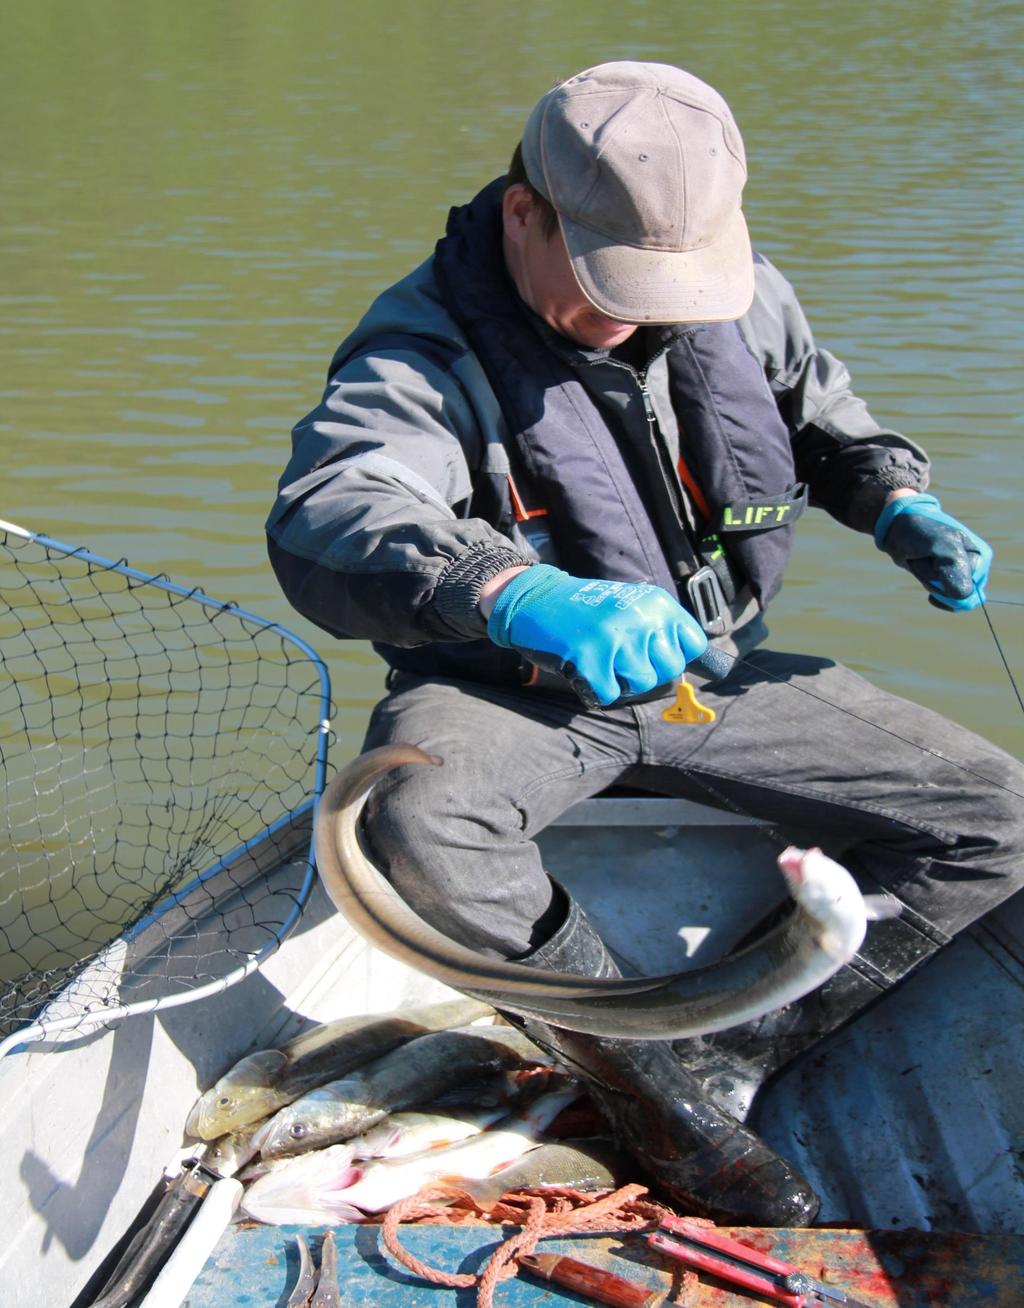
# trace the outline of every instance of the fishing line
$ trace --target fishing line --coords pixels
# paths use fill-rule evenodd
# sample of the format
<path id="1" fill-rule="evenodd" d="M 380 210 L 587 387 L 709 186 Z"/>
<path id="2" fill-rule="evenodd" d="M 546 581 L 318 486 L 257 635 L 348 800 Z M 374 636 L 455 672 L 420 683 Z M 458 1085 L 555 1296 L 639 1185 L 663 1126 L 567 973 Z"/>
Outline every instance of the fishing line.
<path id="1" fill-rule="evenodd" d="M 967 766 L 952 759 L 941 753 L 903 737 L 896 732 L 858 714 L 803 687 L 795 686 L 784 678 L 758 669 L 763 674 L 772 680 L 809 696 L 824 704 L 909 746 L 933 757 L 1016 797 L 1024 799 L 1024 793 L 1018 792 Z"/>
<path id="2" fill-rule="evenodd" d="M 777 852 L 777 846 L 791 844 L 791 838 L 774 823 L 764 821 L 748 811 L 741 805 L 723 792 L 704 777 L 697 774 L 692 766 L 684 766 L 682 770 L 721 807 L 734 813 L 740 817 L 757 822 L 756 833 L 771 845 L 773 854 Z"/>
<path id="3" fill-rule="evenodd" d="M 801 692 L 822 703 L 906 744 L 1016 797 L 1024 798 L 1022 794 L 936 751 L 909 740 L 895 732 L 811 691 L 765 669 L 758 667 L 753 670 L 767 679 Z M 684 767 L 691 779 L 721 806 L 745 818 L 755 817 L 691 767 Z M 989 629 L 1019 704 L 1024 712 L 1024 701 L 989 615 L 986 602 L 979 592 L 978 598 Z M 785 841 L 789 838 L 774 824 L 768 823 L 761 828 L 765 838 Z M 733 666 L 749 667 L 748 659 L 735 656 Z M 1024 607 L 1020 602 L 1003 600 L 989 600 L 988 603 L 1003 603 Z"/>
<path id="4" fill-rule="evenodd" d="M 936 751 L 912 741 L 885 727 L 784 678 L 757 666 L 754 671 L 767 679 L 807 695 L 815 700 L 918 750 L 1016 797 L 1024 799 L 1024 795 Z M 721 807 L 742 817 L 757 821 L 762 835 L 766 840 L 789 843 L 789 836 L 775 824 L 758 818 L 704 777 L 699 775 L 694 767 L 684 765 L 682 770 Z M 735 656 L 733 666 L 749 667 L 747 659 Z M 1014 682 L 1014 689 L 1020 702 L 1020 693 Z"/>
<path id="5" fill-rule="evenodd" d="M 734 660 L 734 668 L 737 664 L 742 667 L 752 666 L 758 675 L 806 695 L 827 706 L 883 733 L 921 752 L 929 755 L 994 787 L 1024 800 L 1024 793 L 1018 792 L 987 776 L 934 750 L 903 737 L 898 733 L 858 714 L 844 707 L 763 668 L 749 665 L 747 659 L 736 656 Z"/>
<path id="6" fill-rule="evenodd" d="M 1017 684 L 1002 646 L 991 620 L 985 600 L 981 599 L 981 606 L 987 624 L 1001 659 L 1022 712 L 1024 712 L 1024 699 Z M 1012 601 L 993 601 L 1013 603 Z"/>

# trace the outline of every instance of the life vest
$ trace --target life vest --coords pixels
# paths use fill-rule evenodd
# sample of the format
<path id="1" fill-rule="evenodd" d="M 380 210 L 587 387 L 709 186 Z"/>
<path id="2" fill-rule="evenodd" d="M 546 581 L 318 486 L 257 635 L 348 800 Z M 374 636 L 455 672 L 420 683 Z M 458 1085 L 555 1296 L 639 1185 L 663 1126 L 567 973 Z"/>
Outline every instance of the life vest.
<path id="1" fill-rule="evenodd" d="M 485 188 L 470 204 L 451 210 L 446 235 L 437 245 L 434 267 L 446 307 L 463 329 L 496 395 L 509 431 L 513 486 L 506 494 L 514 513 L 517 484 L 525 482 L 530 503 L 544 505 L 559 565 L 576 575 L 655 582 L 687 601 L 686 580 L 670 563 L 648 503 L 665 488 L 637 484 L 622 447 L 576 369 L 544 341 L 516 293 L 502 256 L 500 203 L 503 179 Z M 659 329 L 668 353 L 669 394 L 686 444 L 688 466 L 699 470 L 697 492 L 709 519 L 703 534 L 716 540 L 763 610 L 779 589 L 792 544 L 793 525 L 806 503 L 804 488 L 797 485 L 790 440 L 760 364 L 750 353 L 735 322 Z M 496 523 L 509 510 L 496 501 L 487 514 Z"/>

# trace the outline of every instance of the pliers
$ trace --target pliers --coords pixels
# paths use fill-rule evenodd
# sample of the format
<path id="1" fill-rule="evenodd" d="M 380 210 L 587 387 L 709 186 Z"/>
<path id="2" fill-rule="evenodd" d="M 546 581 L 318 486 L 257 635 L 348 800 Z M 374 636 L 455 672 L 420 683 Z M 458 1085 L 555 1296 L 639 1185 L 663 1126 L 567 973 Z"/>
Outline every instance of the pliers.
<path id="1" fill-rule="evenodd" d="M 864 1303 L 853 1298 L 840 1289 L 822 1282 L 795 1267 L 720 1234 L 714 1228 L 673 1216 L 662 1217 L 658 1229 L 647 1237 L 651 1247 L 698 1270 L 715 1276 L 792 1308 L 869 1308 Z"/>
<path id="2" fill-rule="evenodd" d="M 287 1301 L 286 1308 L 341 1308 L 341 1302 L 337 1271 L 337 1256 L 334 1233 L 328 1229 L 322 1244 L 320 1269 L 315 1269 L 305 1238 L 300 1235 L 296 1237 L 299 1255 L 299 1277 L 295 1287 Z"/>

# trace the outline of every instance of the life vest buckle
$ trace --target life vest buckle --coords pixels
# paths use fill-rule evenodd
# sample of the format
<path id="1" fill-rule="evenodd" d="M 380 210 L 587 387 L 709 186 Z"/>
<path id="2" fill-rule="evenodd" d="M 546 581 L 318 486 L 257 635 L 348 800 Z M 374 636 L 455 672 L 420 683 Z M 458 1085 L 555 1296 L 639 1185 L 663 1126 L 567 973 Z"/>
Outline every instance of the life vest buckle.
<path id="1" fill-rule="evenodd" d="M 687 591 L 694 615 L 708 636 L 719 636 L 725 634 L 727 630 L 726 616 L 729 611 L 719 579 L 712 567 L 704 565 L 692 574 L 687 580 Z"/>

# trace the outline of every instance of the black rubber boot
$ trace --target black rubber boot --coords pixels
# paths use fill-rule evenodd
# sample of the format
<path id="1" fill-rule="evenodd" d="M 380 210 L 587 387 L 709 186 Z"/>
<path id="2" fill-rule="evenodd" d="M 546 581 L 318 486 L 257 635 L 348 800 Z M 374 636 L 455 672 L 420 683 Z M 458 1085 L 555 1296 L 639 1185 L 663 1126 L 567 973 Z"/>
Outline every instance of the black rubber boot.
<path id="1" fill-rule="evenodd" d="M 856 1017 L 935 952 L 943 944 L 925 922 L 904 906 L 900 917 L 872 924 L 859 954 L 839 970 L 821 987 L 795 1002 L 755 1020 L 717 1033 L 672 1043 L 677 1056 L 712 1101 L 743 1122 L 748 1118 L 758 1090 L 796 1057 Z"/>
<path id="2" fill-rule="evenodd" d="M 682 1067 L 669 1042 L 610 1039 L 566 1030 L 510 1010 L 502 1003 L 503 1015 L 583 1081 L 592 1099 L 614 1129 L 617 1143 L 636 1161 L 664 1199 L 687 1214 L 703 1215 L 735 1225 L 804 1226 L 812 1221 L 820 1203 L 815 1193 L 798 1171 L 759 1138 L 705 1097 L 697 1079 Z M 552 938 L 520 962 L 590 976 L 619 975 L 619 971 L 601 939 L 576 903 L 569 899 L 565 921 Z"/>

